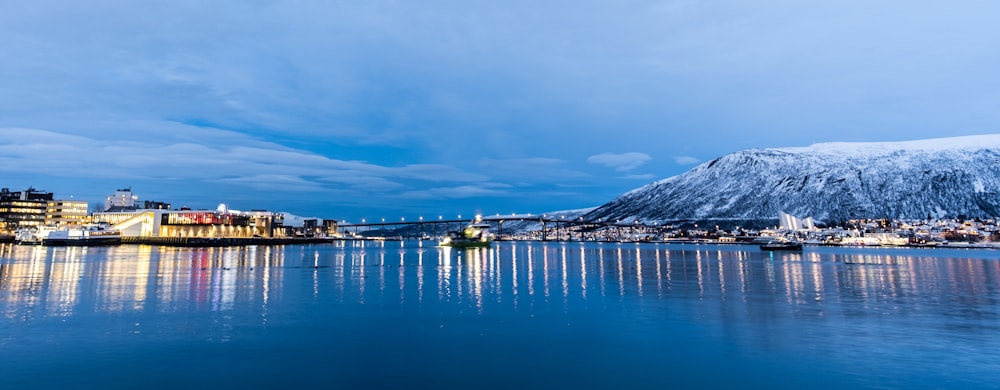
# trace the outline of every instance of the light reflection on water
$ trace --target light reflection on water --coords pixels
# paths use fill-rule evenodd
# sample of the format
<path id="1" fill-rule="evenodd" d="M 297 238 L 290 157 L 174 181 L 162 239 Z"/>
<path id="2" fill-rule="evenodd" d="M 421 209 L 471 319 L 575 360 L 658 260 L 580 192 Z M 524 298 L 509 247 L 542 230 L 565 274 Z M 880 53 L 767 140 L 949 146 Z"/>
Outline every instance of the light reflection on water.
<path id="1" fill-rule="evenodd" d="M 336 361 L 384 362 L 386 355 L 427 363 L 455 364 L 425 350 L 400 347 L 430 341 L 439 349 L 494 356 L 495 371 L 480 369 L 479 375 L 500 375 L 509 355 L 538 354 L 524 361 L 566 361 L 534 374 L 544 376 L 542 382 L 616 385 L 648 386 L 677 383 L 719 386 L 756 384 L 774 387 L 817 386 L 811 378 L 825 378 L 818 387 L 989 387 L 1000 368 L 1000 318 L 998 314 L 1000 267 L 993 251 L 829 248 L 808 248 L 802 253 L 763 252 L 747 246 L 503 242 L 487 249 L 456 249 L 400 243 L 343 242 L 330 245 L 229 248 L 174 248 L 139 246 L 96 248 L 0 246 L 0 347 L 8 353 L 0 361 L 7 371 L 25 365 L 24 375 L 47 372 L 44 365 L 17 362 L 45 361 L 32 346 L 58 351 L 78 334 L 91 338 L 89 345 L 113 344 L 123 359 L 150 354 L 175 343 L 208 347 L 234 342 L 256 351 L 290 350 L 294 354 L 321 354 L 363 341 L 366 349 L 331 356 Z M 630 375 L 608 368 L 580 374 L 581 364 L 648 367 L 652 371 Z M 323 341 L 326 330 L 353 334 L 353 341 Z M 709 376 L 701 364 L 728 367 Z M 232 351 L 232 364 L 255 364 Z M 158 369 L 139 365 L 136 371 L 155 376 Z M 769 373 L 784 371 L 785 379 L 777 382 Z M 477 345 L 491 347 L 488 351 L 462 349 Z M 120 337 L 141 335 L 141 342 Z M 79 351 L 65 346 L 67 356 Z M 75 331 L 60 325 L 69 320 Z M 142 383 L 133 377 L 122 384 Z"/>

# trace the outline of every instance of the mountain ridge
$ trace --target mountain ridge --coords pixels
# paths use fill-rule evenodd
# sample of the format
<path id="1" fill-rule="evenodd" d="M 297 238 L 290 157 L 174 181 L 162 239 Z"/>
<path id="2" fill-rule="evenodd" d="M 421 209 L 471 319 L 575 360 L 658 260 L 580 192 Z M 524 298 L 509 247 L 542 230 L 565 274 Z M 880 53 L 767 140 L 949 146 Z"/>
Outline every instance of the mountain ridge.
<path id="1" fill-rule="evenodd" d="M 780 211 L 828 222 L 861 218 L 925 218 L 994 217 L 1000 215 L 1000 134 L 992 134 L 898 142 L 838 142 L 814 144 L 809 146 L 742 150 L 728 154 L 699 165 L 685 173 L 656 181 L 628 192 L 588 213 L 585 218 L 592 220 L 614 220 L 659 223 L 686 220 L 776 220 Z"/>

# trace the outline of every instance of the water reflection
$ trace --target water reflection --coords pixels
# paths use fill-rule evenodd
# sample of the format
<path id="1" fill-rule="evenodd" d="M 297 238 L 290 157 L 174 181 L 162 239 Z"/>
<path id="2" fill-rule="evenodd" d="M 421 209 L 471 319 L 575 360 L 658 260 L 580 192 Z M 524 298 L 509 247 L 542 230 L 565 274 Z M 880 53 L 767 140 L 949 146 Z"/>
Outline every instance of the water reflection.
<path id="1" fill-rule="evenodd" d="M 802 253 L 762 253 L 751 247 L 679 246 L 642 244 L 502 243 L 487 249 L 459 249 L 348 241 L 336 245 L 228 248 L 174 248 L 139 246 L 100 248 L 55 248 L 0 245 L 0 302 L 6 319 L 26 322 L 38 317 L 66 317 L 82 311 L 113 313 L 129 311 L 175 312 L 252 310 L 266 321 L 269 305 L 304 298 L 342 303 L 416 305 L 463 305 L 480 314 L 490 310 L 516 311 L 549 305 L 554 292 L 561 311 L 585 310 L 588 302 L 653 297 L 655 301 L 686 300 L 718 303 L 749 318 L 769 315 L 754 310 L 774 310 L 775 301 L 790 308 L 790 313 L 824 315 L 836 310 L 846 313 L 908 313 L 932 309 L 951 316 L 997 317 L 999 266 L 990 253 L 935 250 L 879 250 L 812 248 Z"/>

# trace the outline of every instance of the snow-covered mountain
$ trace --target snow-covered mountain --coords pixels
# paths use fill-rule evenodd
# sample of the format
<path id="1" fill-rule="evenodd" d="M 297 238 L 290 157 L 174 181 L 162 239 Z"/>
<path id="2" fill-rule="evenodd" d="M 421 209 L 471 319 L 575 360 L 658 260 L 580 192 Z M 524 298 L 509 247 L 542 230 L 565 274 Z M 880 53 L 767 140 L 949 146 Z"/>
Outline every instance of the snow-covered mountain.
<path id="1" fill-rule="evenodd" d="M 856 218 L 1000 217 L 1000 134 L 889 143 L 823 143 L 806 147 L 745 150 L 727 155 L 700 165 L 683 174 L 658 181 L 626 193 L 586 215 L 587 219 L 656 222 L 690 220 L 776 220 L 780 211 L 802 217 L 813 216 L 816 220 L 831 222 Z"/>

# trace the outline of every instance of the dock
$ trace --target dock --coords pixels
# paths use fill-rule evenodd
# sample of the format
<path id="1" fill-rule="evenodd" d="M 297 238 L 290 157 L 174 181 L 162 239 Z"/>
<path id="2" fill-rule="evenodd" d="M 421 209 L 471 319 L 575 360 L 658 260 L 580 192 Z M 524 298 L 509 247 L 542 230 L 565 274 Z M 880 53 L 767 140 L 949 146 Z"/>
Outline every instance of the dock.
<path id="1" fill-rule="evenodd" d="M 215 238 L 193 237 L 122 237 L 122 244 L 165 246 L 190 247 L 218 247 L 237 246 L 260 245 L 286 245 L 305 244 L 328 243 L 333 242 L 335 238 L 319 237 L 297 237 L 275 238 Z"/>

